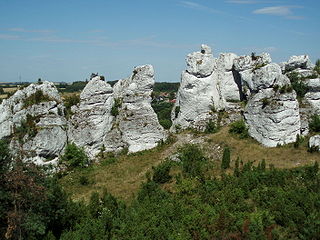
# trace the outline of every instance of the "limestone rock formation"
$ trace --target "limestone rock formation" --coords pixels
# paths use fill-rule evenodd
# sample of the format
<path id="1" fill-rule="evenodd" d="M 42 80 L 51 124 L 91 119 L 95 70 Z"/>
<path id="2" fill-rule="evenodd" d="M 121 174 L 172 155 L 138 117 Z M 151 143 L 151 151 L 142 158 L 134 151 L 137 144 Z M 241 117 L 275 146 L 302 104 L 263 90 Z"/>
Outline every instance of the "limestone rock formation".
<path id="1" fill-rule="evenodd" d="M 210 47 L 206 45 L 201 45 L 201 51 L 189 54 L 186 59 L 187 65 L 187 70 L 182 72 L 180 87 L 177 94 L 177 101 L 172 112 L 172 118 L 173 124 L 170 131 L 174 131 L 178 129 L 185 129 L 189 127 L 195 128 L 201 131 L 205 129 L 206 125 L 209 120 L 217 120 L 217 111 L 222 111 L 227 109 L 234 105 L 233 102 L 240 101 L 241 98 L 239 90 L 239 83 L 234 76 L 233 66 L 233 62 L 237 55 L 230 53 L 221 54 L 218 59 L 213 58 L 212 52 Z"/>
<path id="2" fill-rule="evenodd" d="M 26 158 L 39 164 L 55 163 L 58 157 L 62 152 L 67 140 L 66 127 L 67 123 L 64 114 L 64 106 L 57 90 L 53 83 L 45 81 L 40 84 L 32 84 L 22 90 L 18 90 L 15 94 L 8 99 L 4 100 L 0 106 L 0 138 L 12 136 L 11 147 L 14 154 L 18 155 L 22 153 Z"/>
<path id="3" fill-rule="evenodd" d="M 296 140 L 296 136 L 300 133 L 300 125 L 299 106 L 295 92 L 281 93 L 275 91 L 271 88 L 261 90 L 250 98 L 247 104 L 246 109 L 244 114 L 246 122 L 249 127 L 249 135 L 264 145 L 270 147 L 274 147 L 279 144 L 281 145 L 293 142 Z"/>
<path id="4" fill-rule="evenodd" d="M 114 87 L 116 97 L 121 100 L 121 106 L 119 109 L 119 114 L 116 124 L 122 134 L 122 140 L 128 147 L 129 152 L 135 152 L 155 147 L 159 142 L 166 139 L 166 133 L 158 121 L 156 114 L 151 106 L 151 95 L 154 83 L 154 68 L 150 65 L 141 66 L 135 67 L 133 73 L 129 78 L 121 80 Z"/>
<path id="5" fill-rule="evenodd" d="M 320 150 L 320 135 L 316 135 L 311 137 L 310 136 L 309 143 L 309 148 L 317 148 L 319 152 Z"/>
<path id="6" fill-rule="evenodd" d="M 311 70 L 315 67 L 314 66 L 307 55 L 302 55 L 300 56 L 293 56 L 287 61 L 289 62 L 284 63 L 284 70 L 287 72 L 298 69 L 306 69 Z"/>
<path id="7" fill-rule="evenodd" d="M 152 148 L 156 146 L 160 141 L 166 139 L 166 134 L 164 130 L 158 122 L 157 117 L 151 106 L 151 95 L 154 83 L 154 71 L 152 65 L 143 65 L 135 68 L 130 78 L 119 80 L 113 88 L 98 76 L 89 81 L 80 96 L 80 104 L 74 109 L 74 115 L 71 117 L 69 131 L 69 139 L 77 145 L 84 148 L 88 155 L 93 159 L 103 148 L 107 151 L 118 151 L 127 147 L 130 153 Z"/>
<path id="8" fill-rule="evenodd" d="M 83 90 L 80 95 L 80 105 L 72 108 L 73 114 L 70 119 L 68 134 L 70 142 L 74 142 L 77 146 L 83 147 L 91 158 L 98 154 L 103 144 L 103 140 L 105 136 L 111 129 L 114 118 L 111 114 L 111 109 L 114 103 L 113 90 L 111 86 L 100 78 L 100 76 L 96 76 L 90 80 Z"/>

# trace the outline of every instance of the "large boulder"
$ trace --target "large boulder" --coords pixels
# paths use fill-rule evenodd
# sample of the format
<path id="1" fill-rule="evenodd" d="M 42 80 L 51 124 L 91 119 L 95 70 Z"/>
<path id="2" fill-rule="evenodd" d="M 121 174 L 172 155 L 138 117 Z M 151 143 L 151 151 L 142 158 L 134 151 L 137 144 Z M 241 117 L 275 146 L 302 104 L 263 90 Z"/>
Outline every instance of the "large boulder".
<path id="1" fill-rule="evenodd" d="M 8 99 L 4 100 L 0 106 L 0 138 L 7 137 L 13 137 L 10 146 L 14 155 L 23 155 L 25 160 L 29 160 L 41 165 L 51 163 L 57 163 L 58 157 L 63 150 L 67 141 L 67 136 L 66 129 L 67 123 L 64 114 L 64 106 L 57 90 L 53 83 L 45 81 L 37 84 L 32 84 L 25 88 L 18 91 Z"/>
<path id="2" fill-rule="evenodd" d="M 284 63 L 284 70 L 287 72 L 297 69 L 307 69 L 311 70 L 315 67 L 314 66 L 310 60 L 308 55 L 301 55 L 299 56 L 291 56 L 288 62 Z"/>
<path id="3" fill-rule="evenodd" d="M 250 98 L 247 104 L 244 115 L 247 124 L 249 128 L 249 134 L 259 142 L 268 147 L 273 147 L 293 142 L 296 140 L 296 136 L 300 133 L 300 127 L 299 104 L 296 98 L 296 95 L 294 91 L 286 93 L 280 93 L 275 91 L 271 88 L 261 90 Z"/>
<path id="4" fill-rule="evenodd" d="M 320 151 L 320 135 L 317 135 L 310 137 L 309 142 L 309 148 L 318 149 L 316 150 Z"/>

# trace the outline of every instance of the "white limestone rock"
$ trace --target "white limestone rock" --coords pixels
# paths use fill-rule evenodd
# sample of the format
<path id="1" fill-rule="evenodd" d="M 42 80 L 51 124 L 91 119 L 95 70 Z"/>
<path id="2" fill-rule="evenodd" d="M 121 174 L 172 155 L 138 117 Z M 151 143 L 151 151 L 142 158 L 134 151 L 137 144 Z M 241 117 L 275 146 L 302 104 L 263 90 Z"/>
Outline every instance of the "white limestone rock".
<path id="1" fill-rule="evenodd" d="M 297 134 L 300 134 L 300 126 L 299 105 L 294 92 L 282 94 L 277 93 L 271 88 L 261 90 L 250 98 L 246 107 L 244 115 L 247 124 L 249 128 L 249 134 L 259 142 L 268 147 L 274 147 L 279 144 L 281 145 L 293 142 L 296 140 Z"/>
<path id="2" fill-rule="evenodd" d="M 310 137 L 309 142 L 309 148 L 318 148 L 318 151 L 320 151 L 320 135 L 317 135 Z"/>
<path id="3" fill-rule="evenodd" d="M 150 149 L 156 146 L 161 141 L 166 139 L 167 135 L 163 128 L 159 123 L 156 114 L 151 106 L 151 95 L 154 83 L 154 68 L 150 65 L 142 65 L 134 68 L 133 74 L 128 79 L 124 79 L 117 82 L 114 88 L 115 90 L 115 95 L 119 99 L 121 99 L 122 104 L 119 112 L 119 116 L 117 116 L 117 124 L 118 128 L 121 133 L 122 140 L 128 147 L 129 153 Z"/>
<path id="4" fill-rule="evenodd" d="M 80 104 L 72 109 L 74 112 L 69 121 L 70 123 L 68 132 L 69 142 L 73 142 L 80 147 L 84 147 L 84 149 L 90 158 L 94 158 L 99 152 L 102 147 L 104 137 L 112 128 L 114 118 L 111 114 L 111 109 L 114 103 L 113 90 L 111 86 L 106 82 L 100 79 L 100 76 L 96 76 L 90 80 L 81 93 L 80 98 Z"/>
<path id="5" fill-rule="evenodd" d="M 9 136 L 13 136 L 10 146 L 14 155 L 19 153 L 20 149 L 25 155 L 25 161 L 33 161 L 36 159 L 36 164 L 46 164 L 51 163 L 56 164 L 58 157 L 62 152 L 67 140 L 66 127 L 67 123 L 64 114 L 64 106 L 57 90 L 53 83 L 45 81 L 40 84 L 32 84 L 25 88 L 17 91 L 15 94 L 8 99 L 4 100 L 0 106 L 0 138 Z M 34 125 L 32 130 L 33 134 L 24 133 L 23 139 L 18 140 L 16 134 L 17 129 L 21 126 L 22 122 L 28 120 L 33 122 Z M 48 100 L 37 104 L 30 105 L 26 105 L 26 99 L 27 99 L 38 91 L 42 91 L 42 94 L 47 96 Z"/>
<path id="6" fill-rule="evenodd" d="M 278 64 L 272 63 L 264 66 L 253 71 L 252 80 L 252 90 L 254 91 L 258 91 L 258 90 L 271 87 L 275 82 L 282 74 L 282 73 L 280 68 Z"/>
<path id="7" fill-rule="evenodd" d="M 187 66 L 187 72 L 195 76 L 202 77 L 206 77 L 212 74 L 212 73 L 216 67 L 216 64 L 213 58 L 212 52 L 210 47 L 206 45 L 201 45 L 201 51 L 199 52 L 194 52 L 190 54 L 188 54 L 186 58 Z"/>
<path id="8" fill-rule="evenodd" d="M 290 57 L 290 58 L 286 64 L 285 62 L 285 71 L 291 71 L 299 68 L 302 69 L 307 69 L 311 70 L 315 67 L 314 66 L 310 60 L 308 55 L 302 55 L 298 56 L 294 56 Z"/>
<path id="9" fill-rule="evenodd" d="M 310 79 L 305 81 L 305 82 L 308 87 L 308 91 L 304 97 L 304 99 L 309 106 L 311 115 L 316 114 L 320 114 L 320 79 L 318 78 L 316 79 Z"/>

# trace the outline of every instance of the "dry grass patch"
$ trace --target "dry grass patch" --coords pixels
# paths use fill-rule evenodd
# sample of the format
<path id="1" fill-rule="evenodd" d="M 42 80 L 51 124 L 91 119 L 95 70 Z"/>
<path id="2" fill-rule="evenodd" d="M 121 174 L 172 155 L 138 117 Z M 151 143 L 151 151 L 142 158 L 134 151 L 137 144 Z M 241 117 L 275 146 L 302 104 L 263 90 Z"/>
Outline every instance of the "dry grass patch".
<path id="1" fill-rule="evenodd" d="M 145 174 L 152 169 L 152 166 L 158 165 L 162 160 L 162 153 L 165 149 L 166 146 L 162 146 L 151 150 L 144 151 L 140 153 L 119 156 L 116 162 L 105 165 L 104 161 L 93 165 L 85 169 L 77 169 L 62 178 L 61 183 L 66 191 L 71 194 L 72 199 L 77 200 L 82 200 L 86 201 L 89 200 L 91 193 L 95 191 L 102 193 L 104 189 L 106 189 L 115 196 L 129 203 L 133 199 L 139 188 L 142 182 L 146 180 Z M 89 181 L 89 185 L 81 185 L 79 180 L 81 176 L 87 177 Z"/>
<path id="2" fill-rule="evenodd" d="M 316 161 L 320 161 L 320 155 L 316 153 L 309 153 L 307 150 L 307 141 L 298 148 L 294 148 L 292 144 L 285 146 L 271 148 L 267 148 L 252 139 L 240 139 L 236 136 L 232 135 L 228 132 L 229 128 L 225 127 L 215 134 L 210 137 L 211 141 L 222 146 L 229 146 L 231 150 L 231 166 L 234 166 L 235 161 L 239 157 L 244 162 L 253 161 L 257 164 L 264 159 L 266 162 L 267 166 L 271 164 L 278 168 L 291 168 L 304 165 L 312 164 Z"/>

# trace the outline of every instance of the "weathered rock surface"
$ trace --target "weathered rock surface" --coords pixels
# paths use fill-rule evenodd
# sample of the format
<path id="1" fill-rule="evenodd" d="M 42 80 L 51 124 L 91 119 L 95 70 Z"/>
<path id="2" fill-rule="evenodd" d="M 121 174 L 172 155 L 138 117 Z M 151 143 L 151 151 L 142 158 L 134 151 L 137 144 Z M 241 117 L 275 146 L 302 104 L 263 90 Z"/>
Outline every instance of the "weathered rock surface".
<path id="1" fill-rule="evenodd" d="M 237 56 L 232 53 L 224 53 L 220 55 L 218 59 L 213 58 L 210 47 L 202 44 L 200 52 L 196 52 L 188 55 L 186 60 L 187 64 L 187 70 L 182 72 L 180 88 L 177 94 L 177 100 L 172 113 L 172 117 L 173 125 L 170 131 L 174 131 L 178 129 L 195 128 L 201 131 L 204 130 L 209 120 L 217 120 L 217 115 L 216 111 L 222 111 L 234 105 L 230 103 L 232 102 L 240 101 L 241 98 L 239 90 L 240 86 L 239 87 L 240 82 L 234 77 L 233 62 Z M 193 66 L 191 70 L 189 66 Z M 197 65 L 196 63 L 202 63 Z"/>
<path id="2" fill-rule="evenodd" d="M 156 114 L 151 106 L 151 95 L 154 83 L 154 68 L 150 65 L 143 65 L 135 68 L 132 75 L 127 79 L 120 80 L 115 86 L 115 95 L 122 103 L 119 109 L 119 115 L 117 116 L 116 125 L 121 133 L 122 140 L 128 147 L 129 153 L 149 149 L 154 147 L 161 141 L 166 139 L 166 133 L 158 121 Z"/>
<path id="3" fill-rule="evenodd" d="M 275 91 L 271 88 L 261 90 L 250 98 L 246 107 L 244 115 L 249 128 L 249 134 L 258 141 L 264 145 L 270 147 L 274 147 L 279 144 L 281 145 L 293 142 L 296 140 L 296 136 L 300 133 L 300 125 L 299 106 L 295 92 L 281 94 Z"/>
<path id="4" fill-rule="evenodd" d="M 18 152 L 23 152 L 27 160 L 35 161 L 39 164 L 56 163 L 58 157 L 62 152 L 67 140 L 66 127 L 67 123 L 64 114 L 64 106 L 57 90 L 53 83 L 45 81 L 40 84 L 32 84 L 25 88 L 16 92 L 13 96 L 8 99 L 4 100 L 0 106 L 0 138 L 11 136 L 13 136 L 11 147 L 14 154 L 21 154 Z M 47 98 L 38 102 L 29 106 L 26 102 L 30 96 L 40 92 Z"/>
<path id="5" fill-rule="evenodd" d="M 111 86 L 98 76 L 90 80 L 80 95 L 80 105 L 71 109 L 74 113 L 71 117 L 68 131 L 69 141 L 74 143 L 79 146 L 84 148 L 85 150 L 91 158 L 98 154 L 103 144 L 103 140 L 105 136 L 111 129 L 114 118 L 111 114 L 111 109 L 114 103 L 113 90 Z"/>
<path id="6" fill-rule="evenodd" d="M 314 66 L 307 55 L 303 55 L 299 56 L 293 56 L 287 61 L 289 62 L 283 63 L 284 67 L 284 70 L 288 72 L 296 69 L 307 69 L 311 70 L 315 67 Z"/>
<path id="7" fill-rule="evenodd" d="M 164 130 L 158 122 L 157 117 L 151 106 L 151 95 L 154 82 L 154 70 L 150 64 L 134 68 L 133 74 L 129 78 L 118 81 L 113 89 L 108 83 L 101 80 L 99 76 L 93 78 L 86 86 L 80 96 L 80 103 L 78 107 L 73 109 L 74 113 L 70 121 L 69 136 L 70 140 L 79 146 L 83 147 L 89 156 L 93 158 L 101 151 L 102 147 L 107 151 L 118 151 L 127 147 L 130 153 L 148 149 L 155 147 L 160 141 L 166 139 L 166 134 Z"/>
<path id="8" fill-rule="evenodd" d="M 319 152 L 320 150 L 320 135 L 317 135 L 310 137 L 309 142 L 309 147 L 312 148 L 317 148 Z"/>

